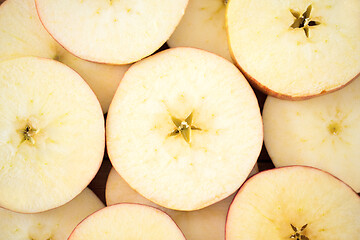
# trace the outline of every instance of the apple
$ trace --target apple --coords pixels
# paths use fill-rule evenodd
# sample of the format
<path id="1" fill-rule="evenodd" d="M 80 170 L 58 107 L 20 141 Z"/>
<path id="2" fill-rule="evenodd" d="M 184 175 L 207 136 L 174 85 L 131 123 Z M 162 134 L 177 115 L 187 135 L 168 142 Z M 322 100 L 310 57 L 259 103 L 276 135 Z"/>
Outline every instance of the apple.
<path id="1" fill-rule="evenodd" d="M 59 61 L 69 66 L 79 73 L 93 90 L 98 98 L 101 104 L 104 113 L 106 113 L 115 92 L 123 75 L 130 65 L 117 66 L 94 63 L 83 60 L 74 56 L 59 45 L 47 32 L 42 25 L 37 14 L 34 0 L 8 0 L 0 6 L 0 47 L 0 61 L 4 60 L 13 59 L 19 57 L 31 56 L 49 58 Z"/>
<path id="2" fill-rule="evenodd" d="M 168 215 L 158 209 L 144 205 L 123 203 L 110 206 L 102 209 L 89 216 L 76 227 L 70 236 L 68 240 L 96 240 L 100 239 L 117 240 L 136 239 L 159 240 L 186 240 L 178 227 Z"/>
<path id="3" fill-rule="evenodd" d="M 68 238 L 75 227 L 86 217 L 96 211 L 104 207 L 104 205 L 90 189 L 87 188 L 71 201 L 60 207 L 55 209 L 40 213 L 32 214 L 25 214 L 17 213 L 4 209 L 0 208 L 0 239 L 22 240 L 25 239 L 45 239 L 64 240 Z"/>
<path id="4" fill-rule="evenodd" d="M 105 135 L 104 120 L 100 105 L 96 97 L 88 86 L 78 74 L 66 66 L 54 60 L 31 57 L 25 57 L 0 62 L 0 160 L 0 206 L 16 212 L 29 213 L 42 212 L 62 205 L 74 198 L 88 185 L 97 172 L 101 164 L 104 152 Z"/>
<path id="5" fill-rule="evenodd" d="M 360 77 L 344 88 L 336 92 L 315 98 L 303 101 L 292 101 L 280 100 L 269 96 L 265 102 L 263 111 L 264 129 L 264 137 L 265 145 L 272 160 L 275 166 L 279 167 L 290 165 L 304 165 L 311 166 L 322 169 L 334 175 L 352 187 L 355 191 L 360 192 L 360 177 L 359 173 L 360 165 L 360 85 Z"/>
<path id="6" fill-rule="evenodd" d="M 191 211 L 206 207 L 227 197 L 237 190 L 247 177 L 254 166 L 261 150 L 263 138 L 262 120 L 257 100 L 249 84 L 237 68 L 227 60 L 214 54 L 198 49 L 182 47 L 165 50 L 132 65 L 125 75 L 111 103 L 107 117 L 107 148 L 110 160 L 116 170 L 133 189 L 143 196 L 159 205 L 170 209 Z"/>
<path id="7" fill-rule="evenodd" d="M 229 50 L 225 24 L 226 0 L 190 0 L 183 17 L 173 33 L 167 42 L 170 47 L 191 47 L 203 49 L 217 54 L 231 61 L 232 61 Z"/>
<path id="8" fill-rule="evenodd" d="M 231 0 L 228 4 L 226 18 L 230 50 L 234 60 L 251 82 L 261 90 L 270 95 L 278 98 L 298 100 L 309 98 L 325 93 L 334 91 L 346 85 L 360 73 L 360 19 L 359 15 L 360 1 L 356 0 L 343 1 L 339 0 L 331 1 L 314 0 L 310 1 L 298 0 L 291 1 L 271 0 L 261 1 L 239 0 Z"/>
<path id="9" fill-rule="evenodd" d="M 229 209 L 226 226 L 226 240 L 261 240 L 265 239 L 278 240 L 292 239 L 297 240 L 320 240 L 359 239 L 360 225 L 360 198 L 350 187 L 328 173 L 311 167 L 293 166 L 263 171 L 251 178 L 241 187 Z"/>
<path id="10" fill-rule="evenodd" d="M 151 54 L 161 47 L 167 40 L 175 29 L 183 16 L 188 0 L 167 1 L 161 0 L 133 1 L 83 1 L 63 0 L 59 1 L 45 0 L 36 0 L 36 6 L 41 21 L 49 33 L 67 50 L 80 58 L 96 62 L 114 64 L 128 64 L 139 60 Z"/>

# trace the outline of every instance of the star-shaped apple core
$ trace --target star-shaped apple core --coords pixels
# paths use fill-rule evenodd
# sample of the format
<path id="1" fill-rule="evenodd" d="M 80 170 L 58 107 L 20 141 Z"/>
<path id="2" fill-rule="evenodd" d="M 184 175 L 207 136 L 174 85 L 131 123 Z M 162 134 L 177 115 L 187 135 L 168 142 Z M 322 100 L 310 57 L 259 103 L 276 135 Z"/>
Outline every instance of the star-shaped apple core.
<path id="1" fill-rule="evenodd" d="M 180 133 L 186 142 L 189 143 L 191 142 L 191 134 L 192 130 L 202 130 L 192 125 L 193 116 L 193 112 L 191 113 L 190 113 L 186 119 L 182 121 L 183 120 L 177 119 L 179 118 L 171 117 L 171 118 L 173 122 L 176 127 L 176 129 L 170 133 L 170 136 L 174 136 Z"/>
<path id="2" fill-rule="evenodd" d="M 31 143 L 31 144 L 35 144 L 34 136 L 38 133 L 38 130 L 34 128 L 29 124 L 26 124 L 25 128 L 23 129 L 18 130 L 19 134 L 23 137 L 22 142 L 27 141 Z"/>
<path id="3" fill-rule="evenodd" d="M 289 239 L 304 240 L 309 240 L 309 238 L 304 235 L 305 234 L 302 234 L 305 229 L 306 228 L 308 224 L 303 225 L 300 229 L 299 229 L 293 225 L 291 224 L 290 223 L 291 227 L 295 233 L 289 237 L 291 238 Z"/>
<path id="4" fill-rule="evenodd" d="M 306 10 L 301 16 L 300 13 L 294 10 L 290 9 L 291 14 L 295 17 L 294 23 L 291 26 L 291 28 L 301 28 L 304 30 L 306 37 L 309 37 L 309 27 L 319 25 L 320 23 L 320 22 L 312 20 L 310 16 L 311 14 L 312 9 L 312 5 L 309 5 Z"/>

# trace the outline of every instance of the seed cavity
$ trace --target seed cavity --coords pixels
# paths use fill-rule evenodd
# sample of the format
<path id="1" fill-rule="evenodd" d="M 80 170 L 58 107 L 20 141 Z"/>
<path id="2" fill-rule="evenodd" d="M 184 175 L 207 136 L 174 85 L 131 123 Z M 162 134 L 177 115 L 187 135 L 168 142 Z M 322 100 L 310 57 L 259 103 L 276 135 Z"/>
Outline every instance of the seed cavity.
<path id="1" fill-rule="evenodd" d="M 306 228 L 308 224 L 303 225 L 300 229 L 299 229 L 293 225 L 291 223 L 290 225 L 292 229 L 295 233 L 293 234 L 289 237 L 290 239 L 301 240 L 310 240 L 309 238 L 304 235 L 306 234 L 303 234 L 303 233 Z"/>
<path id="2" fill-rule="evenodd" d="M 312 27 L 320 24 L 320 22 L 311 19 L 311 17 L 312 5 L 309 5 L 304 13 L 302 14 L 292 9 L 290 9 L 291 14 L 293 15 L 295 19 L 293 24 L 290 27 L 294 29 L 296 28 L 300 28 L 303 29 L 306 36 L 307 37 L 309 37 L 310 32 L 309 34 L 310 27 Z"/>
<path id="3" fill-rule="evenodd" d="M 181 120 L 177 118 L 173 117 L 171 117 L 172 121 L 176 127 L 176 129 L 172 131 L 169 135 L 170 136 L 175 136 L 179 134 L 181 134 L 184 139 L 187 143 L 190 143 L 191 141 L 191 134 L 192 130 L 201 130 L 201 129 L 192 125 L 193 119 L 193 112 L 191 112 L 185 120 Z"/>

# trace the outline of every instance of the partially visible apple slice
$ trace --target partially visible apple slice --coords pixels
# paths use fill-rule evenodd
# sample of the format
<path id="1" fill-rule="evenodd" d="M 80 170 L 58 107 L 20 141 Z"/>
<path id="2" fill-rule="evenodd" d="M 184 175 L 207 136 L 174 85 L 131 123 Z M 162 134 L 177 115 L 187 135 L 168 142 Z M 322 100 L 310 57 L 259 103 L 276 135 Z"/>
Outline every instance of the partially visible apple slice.
<path id="1" fill-rule="evenodd" d="M 180 230 L 170 217 L 162 211 L 152 207 L 138 204 L 128 204 L 124 203 L 110 206 L 100 210 L 91 215 L 81 222 L 73 231 L 68 240 L 97 240 L 101 239 L 114 240 L 140 239 L 153 240 L 186 240 Z"/>
<path id="2" fill-rule="evenodd" d="M 101 63 L 118 64 L 128 64 L 139 60 L 151 54 L 161 47 L 167 40 L 175 29 L 184 13 L 188 0 L 165 1 L 161 0 L 131 1 L 114 0 L 106 1 L 42 0 L 36 0 L 37 11 L 43 24 L 50 34 L 66 49 L 75 55 L 83 59 Z"/>
<path id="3" fill-rule="evenodd" d="M 351 186 L 355 191 L 360 192 L 360 177 L 359 173 L 360 165 L 360 76 L 346 87 L 336 92 L 309 100 L 296 102 L 281 100 L 269 96 L 265 102 L 263 111 L 264 127 L 264 137 L 265 145 L 272 160 L 275 166 L 300 165 L 312 166 L 329 172 Z"/>
<path id="4" fill-rule="evenodd" d="M 57 240 L 64 240 L 68 238 L 75 227 L 86 217 L 96 211 L 104 207 L 104 205 L 90 189 L 87 188 L 75 198 L 66 204 L 58 208 L 41 213 L 31 214 L 21 214 L 0 208 L 0 239 L 17 240 L 31 239 L 38 240 L 48 239 Z"/>
<path id="5" fill-rule="evenodd" d="M 229 209 L 226 226 L 226 240 L 262 240 L 266 239 L 277 240 L 293 239 L 298 240 L 321 240 L 359 239 L 360 225 L 360 198 L 351 188 L 331 175 L 327 173 L 314 168 L 297 166 L 274 169 L 262 172 L 249 179 L 240 189 Z"/>
<path id="6" fill-rule="evenodd" d="M 92 91 L 79 75 L 71 69 L 60 63 L 53 60 L 29 57 L 0 62 L 0 190 L 0 206 L 16 212 L 32 213 L 44 211 L 60 206 L 71 200 L 85 188 L 96 174 L 101 164 L 104 152 L 104 118 L 98 101 Z"/>
<path id="7" fill-rule="evenodd" d="M 198 48 L 212 52 L 232 61 L 230 54 L 225 24 L 226 0 L 190 0 L 184 15 L 179 24 L 167 42 L 170 47 L 193 47 Z"/>
<path id="8" fill-rule="evenodd" d="M 334 1 L 312 0 L 295 0 L 291 1 L 275 0 L 254 1 L 248 0 L 232 0 L 228 2 L 227 13 L 227 25 L 230 48 L 234 59 L 248 79 L 266 93 L 276 97 L 288 99 L 300 99 L 309 98 L 317 95 L 336 90 L 344 86 L 360 73 L 360 4 L 360 0 Z"/>
<path id="9" fill-rule="evenodd" d="M 42 25 L 37 14 L 34 0 L 8 0 L 0 6 L 0 47 L 0 61 L 19 57 L 30 56 L 50 58 L 61 62 L 71 67 L 81 75 L 95 93 L 101 104 L 104 113 L 106 113 L 117 88 L 122 77 L 130 65 L 117 66 L 94 63 L 83 60 L 74 56 L 60 46 L 47 32 Z"/>

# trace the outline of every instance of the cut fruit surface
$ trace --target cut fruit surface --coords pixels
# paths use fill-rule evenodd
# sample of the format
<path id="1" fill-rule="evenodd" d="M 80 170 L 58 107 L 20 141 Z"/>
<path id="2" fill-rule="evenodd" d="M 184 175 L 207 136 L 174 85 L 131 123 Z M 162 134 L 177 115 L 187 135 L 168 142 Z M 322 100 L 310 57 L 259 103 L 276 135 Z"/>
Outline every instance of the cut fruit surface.
<path id="1" fill-rule="evenodd" d="M 162 206 L 177 210 L 196 210 L 212 204 L 232 194 L 245 180 L 256 163 L 262 144 L 262 121 L 256 97 L 246 80 L 234 65 L 222 58 L 205 51 L 189 48 L 174 48 L 159 53 L 133 65 L 125 75 L 116 93 L 109 110 L 107 121 L 107 146 L 110 159 L 114 167 L 131 187 L 148 199 Z"/>
<path id="2" fill-rule="evenodd" d="M 360 79 L 359 77 L 350 84 L 344 88 L 336 92 L 308 100 L 295 102 L 276 99 L 277 98 L 268 97 L 264 105 L 263 113 L 264 125 L 264 139 L 267 150 L 275 166 L 300 165 L 312 166 L 329 172 L 351 186 L 355 191 L 360 192 L 360 177 L 359 175 L 360 163 Z"/>
<path id="3" fill-rule="evenodd" d="M 101 239 L 114 240 L 125 240 L 132 239 L 139 240 L 143 239 L 154 240 L 186 240 L 180 230 L 169 216 L 163 212 L 155 208 L 138 204 L 128 204 L 124 203 L 110 206 L 96 212 L 88 217 L 77 226 L 69 238 L 69 240 L 97 240 Z"/>
<path id="4" fill-rule="evenodd" d="M 93 93 L 80 76 L 71 69 L 60 63 L 53 60 L 29 57 L 0 62 L 0 202 L 0 206 L 18 212 L 32 213 L 48 210 L 64 204 L 72 199 L 84 189 L 96 174 L 101 164 L 104 151 L 104 118 L 98 101 Z"/>
<path id="5" fill-rule="evenodd" d="M 61 47 L 48 33 L 41 24 L 36 11 L 34 0 L 8 0 L 0 6 L 0 47 L 0 61 L 29 56 L 49 58 L 59 61 L 71 67 L 80 74 L 95 93 L 101 104 L 104 113 L 106 113 L 121 79 L 123 75 L 130 65 L 117 66 L 101 64 L 86 61 L 76 57 Z"/>
<path id="6" fill-rule="evenodd" d="M 190 0 L 184 15 L 179 24 L 167 42 L 170 47 L 193 47 L 209 51 L 219 55 L 231 61 L 232 61 L 229 50 L 225 24 L 226 0 Z"/>
<path id="7" fill-rule="evenodd" d="M 297 0 L 288 1 L 274 0 L 259 1 L 241 0 L 232 0 L 228 2 L 227 15 L 227 23 L 229 43 L 233 58 L 251 82 L 268 94 L 281 98 L 292 99 L 304 99 L 341 88 L 357 76 L 360 72 L 360 2 L 356 0 L 345 1 Z"/>
<path id="8" fill-rule="evenodd" d="M 331 175 L 327 173 L 314 168 L 297 166 L 274 169 L 262 172 L 249 179 L 240 189 L 229 209 L 226 226 L 226 240 L 261 240 L 265 239 L 278 240 L 292 239 L 301 240 L 321 240 L 358 239 L 360 230 L 360 198 L 351 188 Z"/>
<path id="9" fill-rule="evenodd" d="M 58 208 L 41 213 L 31 214 L 21 214 L 0 208 L 0 239 L 22 240 L 26 239 L 41 240 L 64 240 L 68 238 L 75 227 L 86 217 L 96 211 L 104 207 L 104 205 L 90 189 L 87 188 L 75 198 L 66 204 Z"/>
<path id="10" fill-rule="evenodd" d="M 66 49 L 80 58 L 102 63 L 119 64 L 125 64 L 137 61 L 151 54 L 161 47 L 171 35 L 184 13 L 188 0 L 167 1 L 161 0 L 133 1 L 123 1 L 119 0 L 107 1 L 99 1 L 63 0 L 59 1 L 45 0 L 36 0 L 37 11 L 43 24 L 50 34 Z"/>

